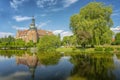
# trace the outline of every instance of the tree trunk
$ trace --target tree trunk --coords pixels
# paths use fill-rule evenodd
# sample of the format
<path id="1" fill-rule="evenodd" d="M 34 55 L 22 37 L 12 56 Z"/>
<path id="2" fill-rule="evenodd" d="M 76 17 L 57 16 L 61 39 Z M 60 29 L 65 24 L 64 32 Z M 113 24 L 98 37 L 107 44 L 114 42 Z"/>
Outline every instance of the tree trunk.
<path id="1" fill-rule="evenodd" d="M 86 48 L 86 44 L 82 44 L 82 47 L 83 49 Z"/>

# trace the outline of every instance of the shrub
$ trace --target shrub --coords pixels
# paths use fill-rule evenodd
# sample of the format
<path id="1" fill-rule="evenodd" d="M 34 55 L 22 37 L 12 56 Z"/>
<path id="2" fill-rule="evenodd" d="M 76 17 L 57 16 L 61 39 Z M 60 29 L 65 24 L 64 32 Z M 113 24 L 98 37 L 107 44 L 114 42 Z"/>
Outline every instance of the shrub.
<path id="1" fill-rule="evenodd" d="M 54 51 L 55 51 L 57 47 L 58 48 L 60 45 L 60 40 L 57 36 L 53 35 L 48 35 L 44 36 L 40 39 L 38 45 L 37 43 L 37 47 L 39 51 L 47 52 L 51 51 L 49 52 Z"/>
<path id="2" fill-rule="evenodd" d="M 120 40 L 117 40 L 115 41 L 116 45 L 120 45 Z"/>
<path id="3" fill-rule="evenodd" d="M 118 51 L 120 51 L 120 47 L 115 49 Z"/>
<path id="4" fill-rule="evenodd" d="M 95 47 L 95 51 L 103 51 L 104 50 L 103 47 Z"/>
<path id="5" fill-rule="evenodd" d="M 112 42 L 111 45 L 116 45 L 116 42 Z"/>
<path id="6" fill-rule="evenodd" d="M 73 47 L 72 49 L 73 51 L 77 50 L 76 47 Z"/>
<path id="7" fill-rule="evenodd" d="M 114 48 L 110 47 L 105 47 L 105 51 L 107 52 L 112 51 L 114 51 Z"/>

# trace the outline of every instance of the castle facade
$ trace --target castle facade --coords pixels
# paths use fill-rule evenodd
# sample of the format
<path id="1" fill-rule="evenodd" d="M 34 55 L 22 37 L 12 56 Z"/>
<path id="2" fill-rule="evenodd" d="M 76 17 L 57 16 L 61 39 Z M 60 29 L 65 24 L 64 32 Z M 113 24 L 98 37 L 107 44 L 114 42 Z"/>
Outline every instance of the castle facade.
<path id="1" fill-rule="evenodd" d="M 25 41 L 26 42 L 33 41 L 35 44 L 38 40 L 38 39 L 46 35 L 52 35 L 54 34 L 50 31 L 49 31 L 38 29 L 37 28 L 35 25 L 35 20 L 33 16 L 32 21 L 32 23 L 30 25 L 28 30 L 18 30 L 16 35 L 16 39 L 21 39 Z"/>

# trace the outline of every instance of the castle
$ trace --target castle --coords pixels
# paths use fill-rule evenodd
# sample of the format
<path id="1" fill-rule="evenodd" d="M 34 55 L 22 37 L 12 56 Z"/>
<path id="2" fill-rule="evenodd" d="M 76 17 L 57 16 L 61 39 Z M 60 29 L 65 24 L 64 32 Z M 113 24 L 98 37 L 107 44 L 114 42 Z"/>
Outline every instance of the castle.
<path id="1" fill-rule="evenodd" d="M 39 29 L 39 31 L 37 28 L 35 24 L 35 20 L 33 16 L 32 18 L 32 23 L 30 25 L 28 30 L 18 30 L 16 35 L 16 39 L 21 39 L 25 41 L 26 42 L 33 41 L 35 44 L 38 40 L 38 39 L 46 35 L 53 35 L 53 33 L 49 31 Z"/>

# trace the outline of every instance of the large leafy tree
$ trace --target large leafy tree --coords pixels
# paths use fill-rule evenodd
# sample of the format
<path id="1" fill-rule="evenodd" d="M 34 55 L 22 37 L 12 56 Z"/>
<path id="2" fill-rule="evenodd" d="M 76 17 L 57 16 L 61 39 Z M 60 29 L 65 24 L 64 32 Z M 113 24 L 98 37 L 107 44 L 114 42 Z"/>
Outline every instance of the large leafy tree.
<path id="1" fill-rule="evenodd" d="M 102 3 L 96 2 L 92 2 L 90 3 L 81 9 L 79 13 L 72 16 L 71 17 L 70 24 L 70 28 L 75 35 L 77 36 L 77 40 L 79 44 L 81 44 L 84 48 L 85 46 L 85 45 L 89 43 L 89 44 L 93 45 L 97 45 L 106 44 L 111 42 L 112 34 L 112 30 L 111 32 L 110 27 L 112 27 L 113 23 L 111 17 L 110 17 L 112 13 L 112 7 L 110 6 L 106 6 Z"/>

